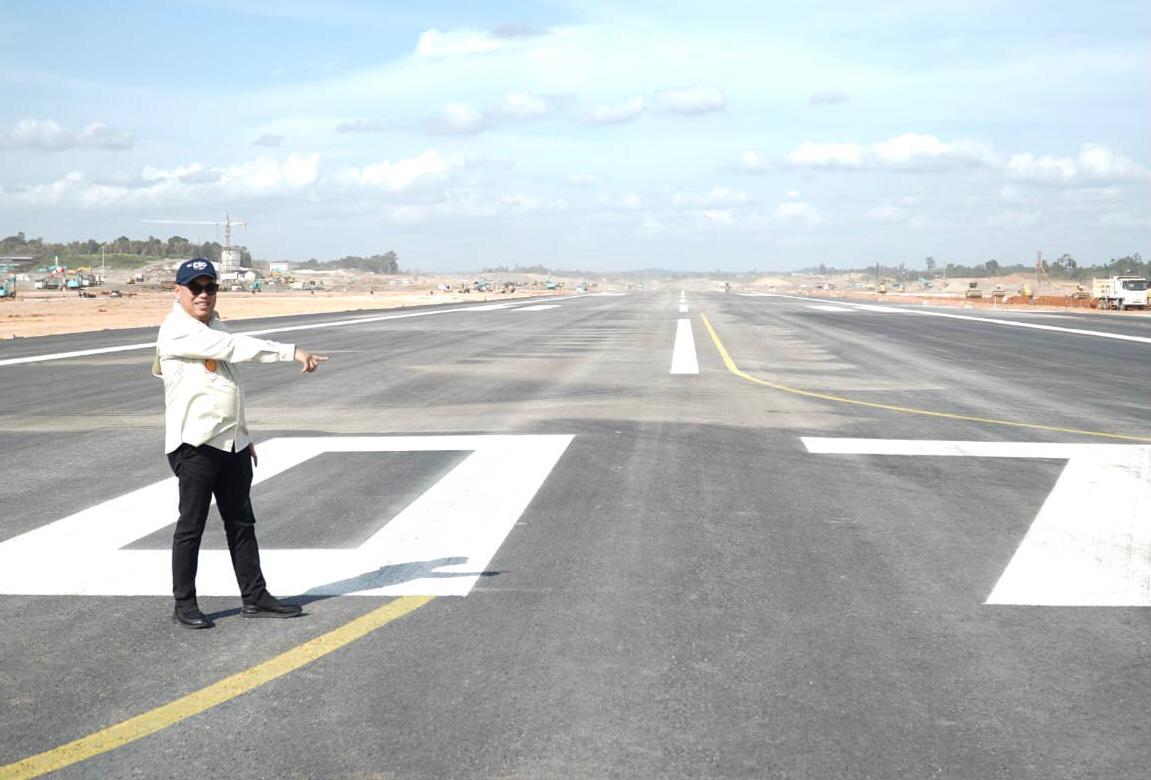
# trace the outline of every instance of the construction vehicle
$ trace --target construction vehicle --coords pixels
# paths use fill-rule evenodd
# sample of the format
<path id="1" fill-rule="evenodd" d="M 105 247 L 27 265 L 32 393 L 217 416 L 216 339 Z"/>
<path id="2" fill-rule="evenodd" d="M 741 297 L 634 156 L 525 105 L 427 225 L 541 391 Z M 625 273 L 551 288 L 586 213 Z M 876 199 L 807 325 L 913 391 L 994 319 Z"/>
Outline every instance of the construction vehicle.
<path id="1" fill-rule="evenodd" d="M 1120 311 L 1132 308 L 1146 309 L 1148 304 L 1148 281 L 1142 277 L 1134 276 L 1114 276 L 1103 279 L 1093 279 L 1092 288 L 1092 298 L 1099 309 L 1115 309 Z"/>
<path id="2" fill-rule="evenodd" d="M 11 275 L 4 279 L 3 283 L 0 287 L 0 299 L 5 300 L 15 300 L 16 296 L 16 277 Z"/>
<path id="3" fill-rule="evenodd" d="M 66 271 L 64 279 L 64 285 L 66 289 L 73 290 L 77 290 L 88 287 L 95 286 L 96 282 L 96 277 L 82 267 L 77 269 Z"/>
<path id="4" fill-rule="evenodd" d="M 982 291 L 980 290 L 976 281 L 972 281 L 968 283 L 968 288 L 965 292 L 965 298 L 970 299 L 982 299 L 983 295 Z"/>

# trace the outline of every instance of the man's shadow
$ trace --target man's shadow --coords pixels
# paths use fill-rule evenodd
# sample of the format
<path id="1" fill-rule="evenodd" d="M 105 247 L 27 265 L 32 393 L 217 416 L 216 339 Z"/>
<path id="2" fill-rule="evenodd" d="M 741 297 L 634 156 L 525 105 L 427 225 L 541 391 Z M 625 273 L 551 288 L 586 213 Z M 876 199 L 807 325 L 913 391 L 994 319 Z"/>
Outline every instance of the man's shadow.
<path id="1" fill-rule="evenodd" d="M 285 601 L 305 606 L 311 603 L 363 591 L 390 586 L 418 579 L 468 577 L 497 577 L 503 572 L 495 571 L 467 572 L 436 572 L 439 567 L 463 564 L 469 560 L 465 557 L 450 557 L 423 561 L 415 561 L 389 565 L 345 579 L 317 586 L 295 597 L 285 597 Z M 213 613 L 209 617 L 215 619 L 240 614 L 240 609 L 229 609 Z"/>

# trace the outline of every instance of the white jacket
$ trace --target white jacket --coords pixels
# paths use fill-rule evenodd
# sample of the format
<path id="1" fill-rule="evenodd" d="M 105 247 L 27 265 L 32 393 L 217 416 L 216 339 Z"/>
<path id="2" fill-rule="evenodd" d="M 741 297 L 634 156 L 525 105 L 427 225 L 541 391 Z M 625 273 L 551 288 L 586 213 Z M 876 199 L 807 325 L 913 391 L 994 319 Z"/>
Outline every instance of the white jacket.
<path id="1" fill-rule="evenodd" d="M 233 363 L 292 361 L 295 354 L 295 345 L 230 333 L 214 312 L 208 325 L 189 315 L 177 301 L 159 329 L 153 374 L 163 379 L 165 390 L 165 452 L 170 453 L 184 443 L 196 446 L 206 444 L 227 452 L 241 452 L 251 443 L 244 415 L 244 394 Z"/>

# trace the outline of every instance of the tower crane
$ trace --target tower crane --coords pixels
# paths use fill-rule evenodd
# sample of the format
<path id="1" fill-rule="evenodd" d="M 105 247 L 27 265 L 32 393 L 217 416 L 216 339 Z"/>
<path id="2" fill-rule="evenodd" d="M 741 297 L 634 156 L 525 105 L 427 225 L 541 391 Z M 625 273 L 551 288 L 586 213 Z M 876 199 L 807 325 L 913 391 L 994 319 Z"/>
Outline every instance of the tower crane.
<path id="1" fill-rule="evenodd" d="M 224 226 L 224 249 L 231 249 L 231 230 L 233 226 L 238 227 L 247 227 L 246 221 L 232 221 L 226 211 L 225 221 L 177 220 L 161 220 L 149 219 L 143 220 L 143 222 L 153 224 L 175 224 Z"/>

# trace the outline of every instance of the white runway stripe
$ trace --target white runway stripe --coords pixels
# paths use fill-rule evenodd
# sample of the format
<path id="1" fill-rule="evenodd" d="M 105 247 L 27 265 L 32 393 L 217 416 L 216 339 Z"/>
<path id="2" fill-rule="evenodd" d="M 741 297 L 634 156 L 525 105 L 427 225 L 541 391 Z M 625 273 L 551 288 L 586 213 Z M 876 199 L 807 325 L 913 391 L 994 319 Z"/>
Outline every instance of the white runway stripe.
<path id="1" fill-rule="evenodd" d="M 280 594 L 466 596 L 570 443 L 572 435 L 445 435 L 441 436 L 299 437 L 273 439 L 260 443 L 260 466 L 254 474 L 254 485 L 298 467 L 296 479 L 309 479 L 308 461 L 327 452 L 468 452 L 468 456 L 357 548 L 265 548 L 260 551 L 264 572 Z M 177 520 L 177 481 L 173 476 L 0 543 L 0 594 L 118 595 L 171 595 L 170 550 L 122 548 Z M 237 587 L 227 550 L 201 550 L 197 587 L 201 595 L 236 595 Z"/>
<path id="2" fill-rule="evenodd" d="M 986 602 L 995 605 L 1074 606 L 1151 606 L 1151 523 L 1147 519 L 1146 507 L 1151 504 L 1151 446 L 1104 444 L 802 438 L 809 452 L 823 454 L 858 454 L 951 457 L 1066 459 L 1068 463 Z"/>
<path id="3" fill-rule="evenodd" d="M 670 372 L 672 374 L 698 374 L 699 370 L 691 321 L 685 318 L 678 319 Z"/>

